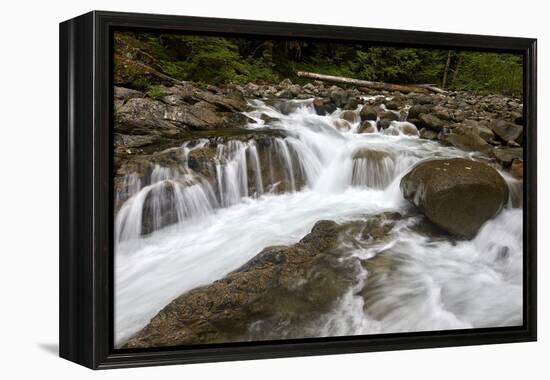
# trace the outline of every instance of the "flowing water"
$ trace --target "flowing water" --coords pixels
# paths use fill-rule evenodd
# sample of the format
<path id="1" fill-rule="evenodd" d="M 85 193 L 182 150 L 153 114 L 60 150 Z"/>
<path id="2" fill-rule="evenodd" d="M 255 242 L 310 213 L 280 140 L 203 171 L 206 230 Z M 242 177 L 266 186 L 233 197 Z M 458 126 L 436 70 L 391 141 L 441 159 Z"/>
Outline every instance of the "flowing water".
<path id="1" fill-rule="evenodd" d="M 339 110 L 328 116 L 316 115 L 310 100 L 287 101 L 283 112 L 257 99 L 251 103 L 253 110 L 246 115 L 257 121 L 248 128 L 270 128 L 284 131 L 285 137 L 274 137 L 271 145 L 266 148 L 256 141 L 231 141 L 218 145 L 213 165 L 215 180 L 209 182 L 189 169 L 185 157 L 179 168 L 156 167 L 146 181 L 132 174 L 127 177 L 124 193 L 128 197 L 116 215 L 115 343 L 121 344 L 146 325 L 158 311 L 179 295 L 198 286 L 209 284 L 241 266 L 267 246 L 295 243 L 308 233 L 317 220 L 328 219 L 343 222 L 363 215 L 391 211 L 414 214 L 414 209 L 403 198 L 399 189 L 399 180 L 415 164 L 423 159 L 455 157 L 475 158 L 470 154 L 404 133 L 412 128 L 407 122 L 393 122 L 389 129 L 370 134 L 356 133 L 360 123 L 341 123 Z M 349 248 L 351 257 L 370 259 L 382 254 L 390 256 L 397 264 L 389 282 L 365 269 L 360 269 L 356 284 L 334 305 L 333 310 L 320 316 L 302 329 L 303 336 L 325 336 L 517 325 L 522 324 L 522 209 L 511 201 L 509 207 L 484 225 L 474 239 L 467 241 L 431 240 L 410 228 L 410 220 L 398 223 L 388 244 Z M 205 141 L 180 147 L 185 154 L 209 144 Z M 512 195 L 519 193 L 518 185 L 507 175 Z M 369 293 L 367 306 L 359 293 L 362 288 Z M 277 339 L 293 335 L 278 331 Z M 141 223 L 145 212 L 149 224 Z"/>

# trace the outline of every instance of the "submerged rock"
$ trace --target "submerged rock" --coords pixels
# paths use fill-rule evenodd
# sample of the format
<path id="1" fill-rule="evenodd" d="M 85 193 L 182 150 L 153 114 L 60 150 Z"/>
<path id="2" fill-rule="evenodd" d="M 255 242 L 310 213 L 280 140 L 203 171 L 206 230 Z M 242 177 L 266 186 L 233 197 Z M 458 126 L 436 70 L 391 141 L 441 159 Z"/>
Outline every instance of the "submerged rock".
<path id="1" fill-rule="evenodd" d="M 400 186 L 404 197 L 415 205 L 430 220 L 435 224 L 451 234 L 469 238 L 473 237 L 484 223 L 496 215 L 504 206 L 508 200 L 508 186 L 500 174 L 490 166 L 479 162 L 458 158 L 454 159 L 434 160 L 421 162 L 402 178 Z"/>
<path id="2" fill-rule="evenodd" d="M 342 112 L 341 117 L 343 119 L 350 123 L 355 123 L 359 121 L 360 119 L 359 115 L 354 111 L 350 110 L 346 110 Z"/>
<path id="3" fill-rule="evenodd" d="M 366 120 L 362 122 L 358 130 L 357 129 L 357 133 L 376 133 L 377 131 L 377 129 L 375 125 L 369 120 Z"/>

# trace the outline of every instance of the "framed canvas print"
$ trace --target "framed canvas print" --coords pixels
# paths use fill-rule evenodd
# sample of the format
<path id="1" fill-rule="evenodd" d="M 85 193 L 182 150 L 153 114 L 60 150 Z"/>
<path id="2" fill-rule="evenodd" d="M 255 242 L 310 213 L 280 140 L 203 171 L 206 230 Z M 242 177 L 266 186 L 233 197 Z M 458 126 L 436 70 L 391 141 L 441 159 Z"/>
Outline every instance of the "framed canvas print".
<path id="1" fill-rule="evenodd" d="M 520 38 L 105 12 L 95 11 L 60 24 L 60 356 L 91 368 L 106 368 L 529 341 L 536 340 L 536 40 Z"/>

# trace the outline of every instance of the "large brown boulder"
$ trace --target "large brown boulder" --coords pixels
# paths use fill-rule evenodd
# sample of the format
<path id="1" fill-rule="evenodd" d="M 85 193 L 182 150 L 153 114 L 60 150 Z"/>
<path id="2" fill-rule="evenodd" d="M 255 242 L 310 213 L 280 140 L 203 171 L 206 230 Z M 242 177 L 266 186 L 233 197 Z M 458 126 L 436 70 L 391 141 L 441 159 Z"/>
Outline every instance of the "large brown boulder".
<path id="1" fill-rule="evenodd" d="M 421 162 L 402 178 L 400 186 L 404 197 L 411 202 L 432 222 L 446 231 L 454 235 L 470 238 L 474 236 L 482 225 L 497 214 L 508 201 L 508 187 L 504 179 L 494 168 L 482 163 L 464 159 L 456 158 L 452 159 L 434 160 Z"/>

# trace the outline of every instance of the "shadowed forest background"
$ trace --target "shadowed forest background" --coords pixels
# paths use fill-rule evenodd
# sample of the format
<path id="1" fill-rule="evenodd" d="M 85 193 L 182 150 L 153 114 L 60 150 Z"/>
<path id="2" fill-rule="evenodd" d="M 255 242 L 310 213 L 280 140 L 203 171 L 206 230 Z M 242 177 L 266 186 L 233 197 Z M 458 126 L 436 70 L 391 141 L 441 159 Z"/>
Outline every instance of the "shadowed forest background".
<path id="1" fill-rule="evenodd" d="M 121 72 L 125 75 L 116 82 L 140 90 L 151 90 L 152 86 L 159 84 L 159 78 L 154 76 L 144 76 L 141 68 L 135 67 L 135 76 L 131 75 L 133 61 L 129 61 L 125 55 L 131 55 L 137 47 L 142 62 L 178 80 L 191 80 L 199 83 L 210 84 L 260 82 L 277 83 L 287 77 L 295 83 L 302 84 L 308 81 L 295 75 L 295 70 L 302 70 L 366 80 L 394 83 L 414 83 L 433 84 L 449 90 L 464 90 L 480 94 L 497 93 L 504 95 L 522 96 L 522 56 L 512 54 L 456 51 L 432 49 L 383 47 L 361 44 L 282 40 L 271 40 L 248 38 L 235 38 L 189 35 L 134 33 L 115 34 L 115 76 Z M 127 65 L 121 71 L 120 65 Z"/>

